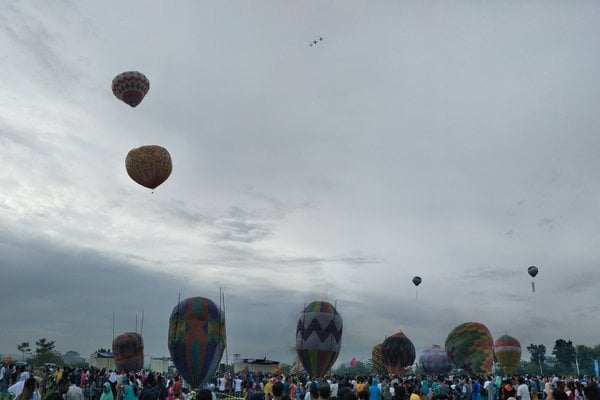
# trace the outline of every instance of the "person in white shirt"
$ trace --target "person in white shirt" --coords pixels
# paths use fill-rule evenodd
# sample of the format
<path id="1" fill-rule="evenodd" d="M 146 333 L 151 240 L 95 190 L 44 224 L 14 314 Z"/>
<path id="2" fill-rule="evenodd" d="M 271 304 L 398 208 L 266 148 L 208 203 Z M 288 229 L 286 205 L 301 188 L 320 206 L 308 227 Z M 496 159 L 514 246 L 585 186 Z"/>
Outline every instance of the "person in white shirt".
<path id="1" fill-rule="evenodd" d="M 519 377 L 518 380 L 519 386 L 518 386 L 516 394 L 517 400 L 531 400 L 529 391 L 529 387 L 525 381 L 525 377 Z"/>

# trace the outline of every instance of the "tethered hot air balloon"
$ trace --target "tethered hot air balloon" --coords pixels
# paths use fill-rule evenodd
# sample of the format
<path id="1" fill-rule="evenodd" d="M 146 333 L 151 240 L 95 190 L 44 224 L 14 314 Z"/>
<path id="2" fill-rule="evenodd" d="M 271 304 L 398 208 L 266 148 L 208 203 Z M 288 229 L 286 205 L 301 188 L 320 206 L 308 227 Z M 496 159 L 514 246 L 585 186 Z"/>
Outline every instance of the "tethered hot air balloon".
<path id="1" fill-rule="evenodd" d="M 530 266 L 528 269 L 528 273 L 532 278 L 536 278 L 535 277 L 538 273 L 539 272 L 537 267 L 535 266 Z M 532 288 L 532 292 L 535 292 L 535 284 L 533 280 L 531 283 Z"/>
<path id="2" fill-rule="evenodd" d="M 135 108 L 143 99 L 148 92 L 150 87 L 150 83 L 147 77 L 143 74 L 137 71 L 128 71 L 120 74 L 115 77 L 112 82 L 112 92 L 118 99 Z"/>
<path id="3" fill-rule="evenodd" d="M 521 359 L 521 343 L 515 338 L 506 334 L 495 340 L 495 351 L 496 357 L 502 368 L 505 375 L 512 375 L 516 373 Z"/>
<path id="4" fill-rule="evenodd" d="M 457 367 L 465 369 L 469 373 L 481 373 L 490 374 L 492 369 L 494 341 L 490 332 L 486 326 L 480 323 L 472 322 L 468 322 L 455 327 L 448 335 L 445 344 L 446 351 L 450 359 Z"/>
<path id="5" fill-rule="evenodd" d="M 416 357 L 415 346 L 405 334 L 400 331 L 384 340 L 382 347 L 383 358 L 385 366 L 389 374 L 401 375 L 412 365 Z"/>

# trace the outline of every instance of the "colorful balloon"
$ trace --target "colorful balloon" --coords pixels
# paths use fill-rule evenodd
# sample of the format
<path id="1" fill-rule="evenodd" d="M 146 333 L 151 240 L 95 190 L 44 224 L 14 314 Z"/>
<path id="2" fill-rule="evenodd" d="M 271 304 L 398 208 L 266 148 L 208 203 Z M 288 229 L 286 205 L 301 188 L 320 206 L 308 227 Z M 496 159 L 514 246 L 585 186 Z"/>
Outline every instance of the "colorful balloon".
<path id="1" fill-rule="evenodd" d="M 199 388 L 211 375 L 217 369 L 226 346 L 225 316 L 221 309 L 210 299 L 202 297 L 192 297 L 182 301 L 173 309 L 169 321 L 168 346 L 172 361 L 181 375 L 192 388 Z"/>
<path id="2" fill-rule="evenodd" d="M 308 374 L 312 377 L 323 377 L 331 368 L 335 362 L 340 351 L 343 326 L 342 318 L 333 305 L 324 301 L 316 301 L 309 304 L 299 316 L 296 333 L 296 349 L 298 357 Z"/>
<path id="3" fill-rule="evenodd" d="M 502 368 L 505 375 L 512 375 L 516 373 L 519 366 L 522 351 L 520 342 L 515 338 L 505 334 L 497 339 L 495 342 L 495 351 L 496 357 Z"/>
<path id="4" fill-rule="evenodd" d="M 535 266 L 530 266 L 528 269 L 528 273 L 531 277 L 535 277 L 538 273 L 539 272 L 537 267 Z"/>
<path id="5" fill-rule="evenodd" d="M 417 276 L 415 276 L 414 278 L 413 276 L 412 282 L 415 286 L 419 286 L 420 285 L 422 281 L 421 277 Z"/>
<path id="6" fill-rule="evenodd" d="M 419 358 L 419 363 L 425 372 L 431 374 L 445 374 L 451 371 L 452 368 L 450 360 L 446 352 L 447 351 L 439 346 L 435 345 L 430 348 L 424 350 L 421 354 Z"/>
<path id="7" fill-rule="evenodd" d="M 472 322 L 468 322 L 455 327 L 448 335 L 445 344 L 445 348 L 451 362 L 470 373 L 491 373 L 493 358 L 493 350 L 494 342 L 491 334 L 487 327 L 480 323 Z"/>
<path id="8" fill-rule="evenodd" d="M 128 332 L 114 338 L 112 344 L 112 349 L 117 370 L 125 370 L 131 372 L 138 371 L 143 369 L 144 355 L 144 348 L 142 336 L 140 334 L 133 332 Z"/>
<path id="9" fill-rule="evenodd" d="M 386 371 L 386 369 L 383 358 L 382 346 L 381 342 L 380 344 L 375 345 L 372 350 L 372 359 L 371 357 L 372 366 L 373 370 L 378 373 L 381 373 Z"/>
<path id="10" fill-rule="evenodd" d="M 170 175 L 172 171 L 172 162 L 169 152 L 163 147 L 155 145 L 148 145 L 133 149 L 126 155 L 126 169 L 129 176 L 137 183 L 148 188 L 153 189 L 163 183 Z"/>
<path id="11" fill-rule="evenodd" d="M 384 364 L 389 374 L 401 375 L 410 367 L 411 367 L 416 357 L 415 346 L 405 334 L 401 331 L 385 339 L 382 345 L 382 351 Z"/>
<path id="12" fill-rule="evenodd" d="M 148 92 L 150 87 L 149 81 L 145 75 L 136 71 L 128 71 L 120 74 L 115 77 L 112 82 L 112 92 L 118 99 L 135 108 L 143 99 Z"/>

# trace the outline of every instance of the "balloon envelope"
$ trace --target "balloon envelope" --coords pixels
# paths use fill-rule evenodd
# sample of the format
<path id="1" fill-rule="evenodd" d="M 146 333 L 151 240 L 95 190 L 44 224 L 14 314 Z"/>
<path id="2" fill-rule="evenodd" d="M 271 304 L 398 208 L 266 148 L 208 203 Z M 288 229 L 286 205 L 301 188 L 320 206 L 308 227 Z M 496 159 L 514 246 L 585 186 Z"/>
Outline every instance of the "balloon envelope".
<path id="1" fill-rule="evenodd" d="M 537 267 L 535 266 L 531 266 L 528 268 L 528 272 L 531 277 L 535 277 L 538 273 L 539 272 Z"/>
<path id="2" fill-rule="evenodd" d="M 372 350 L 372 360 L 371 358 L 373 369 L 377 372 L 382 372 L 386 371 L 386 368 L 384 362 L 382 348 L 382 343 L 375 345 Z"/>
<path id="3" fill-rule="evenodd" d="M 495 351 L 496 357 L 502 368 L 505 375 L 512 375 L 516 373 L 519 366 L 522 351 L 520 342 L 514 337 L 507 335 L 503 335 L 495 341 Z"/>
<path id="4" fill-rule="evenodd" d="M 335 362 L 340 351 L 343 326 L 342 318 L 333 305 L 327 302 L 321 301 L 316 301 L 309 304 L 300 315 L 297 325 L 296 336 L 296 350 L 299 359 L 309 376 L 314 377 L 322 377 L 329 371 Z"/>
<path id="5" fill-rule="evenodd" d="M 405 372 L 407 368 L 411 366 L 415 360 L 416 354 L 414 345 L 403 332 L 399 332 L 387 338 L 386 338 L 382 344 L 383 362 L 389 374 L 401 375 Z"/>
<path id="6" fill-rule="evenodd" d="M 128 332 L 118 336 L 113 339 L 112 346 L 116 369 L 119 370 L 125 370 L 131 372 L 138 371 L 143 369 L 144 355 L 144 348 L 142 336 L 140 334 L 133 332 Z"/>
<path id="7" fill-rule="evenodd" d="M 182 301 L 173 309 L 169 321 L 168 346 L 172 361 L 181 375 L 193 388 L 197 388 L 209 378 L 219 365 L 226 345 L 225 319 L 224 314 L 218 306 L 208 298 L 200 297 L 192 297 Z"/>
<path id="8" fill-rule="evenodd" d="M 149 81 L 145 75 L 137 71 L 128 71 L 120 74 L 115 77 L 112 82 L 112 92 L 118 99 L 135 108 L 143 99 L 149 90 L 150 86 Z"/>
<path id="9" fill-rule="evenodd" d="M 419 363 L 425 372 L 432 374 L 445 374 L 451 371 L 452 368 L 450 360 L 447 354 L 445 349 L 443 349 L 439 346 L 435 345 L 430 348 L 424 350 L 421 354 L 419 358 Z"/>
<path id="10" fill-rule="evenodd" d="M 416 286 L 420 285 L 422 281 L 421 277 L 417 276 L 415 276 L 414 278 L 413 276 L 412 283 Z"/>
<path id="11" fill-rule="evenodd" d="M 148 145 L 133 149 L 126 155 L 126 169 L 129 176 L 137 183 L 148 188 L 153 189 L 163 183 L 170 175 L 172 171 L 172 162 L 169 152 L 163 147 L 155 145 Z"/>
<path id="12" fill-rule="evenodd" d="M 457 367 L 465 369 L 468 373 L 491 373 L 493 358 L 493 350 L 494 342 L 490 332 L 484 324 L 473 322 L 468 322 L 455 327 L 448 335 L 445 344 L 446 351 L 450 359 Z"/>

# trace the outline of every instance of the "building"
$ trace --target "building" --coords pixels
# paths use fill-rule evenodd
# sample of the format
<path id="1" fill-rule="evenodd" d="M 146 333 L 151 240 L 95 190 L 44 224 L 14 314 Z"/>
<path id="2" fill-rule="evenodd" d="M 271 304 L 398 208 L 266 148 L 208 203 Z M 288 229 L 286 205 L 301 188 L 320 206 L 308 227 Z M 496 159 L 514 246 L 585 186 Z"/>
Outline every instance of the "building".
<path id="1" fill-rule="evenodd" d="M 279 361 L 270 360 L 264 359 L 236 359 L 234 362 L 234 373 L 240 372 L 267 373 L 277 373 L 277 374 L 281 372 Z"/>
<path id="2" fill-rule="evenodd" d="M 153 371 L 163 373 L 163 374 L 169 372 L 172 367 L 173 369 L 173 365 L 170 358 L 166 357 L 161 357 L 159 358 L 151 358 L 150 361 L 150 370 Z"/>
<path id="3" fill-rule="evenodd" d="M 90 355 L 89 365 L 95 368 L 99 369 L 112 370 L 116 370 L 116 366 L 114 358 L 113 353 L 109 352 L 102 352 L 96 351 Z"/>

